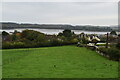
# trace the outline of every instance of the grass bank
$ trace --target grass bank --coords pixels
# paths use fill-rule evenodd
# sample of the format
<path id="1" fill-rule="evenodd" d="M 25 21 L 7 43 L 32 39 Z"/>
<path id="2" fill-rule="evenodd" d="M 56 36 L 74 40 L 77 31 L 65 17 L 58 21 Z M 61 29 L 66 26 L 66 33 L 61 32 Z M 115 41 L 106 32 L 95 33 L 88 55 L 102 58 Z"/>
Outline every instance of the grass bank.
<path id="1" fill-rule="evenodd" d="M 58 47 L 51 47 L 37 48 L 19 49 L 14 49 L 4 50 L 2 51 L 3 65 L 3 78 L 114 78 L 118 77 L 118 62 L 112 61 L 109 60 L 101 56 L 94 51 L 92 51 L 83 47 L 69 46 L 60 46 Z"/>

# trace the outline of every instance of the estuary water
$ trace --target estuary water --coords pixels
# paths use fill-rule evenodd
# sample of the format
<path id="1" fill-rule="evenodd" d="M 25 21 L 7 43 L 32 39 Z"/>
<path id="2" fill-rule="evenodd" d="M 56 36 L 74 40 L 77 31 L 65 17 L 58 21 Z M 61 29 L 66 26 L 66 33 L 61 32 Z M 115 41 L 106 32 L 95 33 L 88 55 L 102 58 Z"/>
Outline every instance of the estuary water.
<path id="1" fill-rule="evenodd" d="M 28 28 L 29 30 L 33 30 L 41 32 L 45 34 L 51 34 L 49 35 L 55 34 L 59 34 L 57 33 L 64 31 L 61 29 L 38 29 Z M 90 31 L 86 31 L 76 30 L 72 30 L 75 34 L 79 34 L 83 32 L 86 34 L 105 34 L 110 32 L 104 32 Z M 19 31 L 20 32 L 21 32 L 26 29 L 3 29 L 5 30 L 1 29 L 3 30 L 0 30 L 0 32 L 5 31 L 9 33 L 13 33 L 14 31 L 15 30 Z"/>

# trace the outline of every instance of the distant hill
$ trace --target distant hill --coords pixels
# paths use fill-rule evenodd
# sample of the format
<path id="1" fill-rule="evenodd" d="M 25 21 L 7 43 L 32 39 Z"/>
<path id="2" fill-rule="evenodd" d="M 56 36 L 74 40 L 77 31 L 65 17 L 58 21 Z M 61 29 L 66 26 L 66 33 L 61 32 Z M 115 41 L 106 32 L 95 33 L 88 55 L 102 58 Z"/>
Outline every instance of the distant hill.
<path id="1" fill-rule="evenodd" d="M 13 29 L 26 28 L 27 30 L 27 28 L 42 29 L 64 29 L 77 30 L 92 31 L 99 31 L 103 32 L 106 31 L 110 31 L 114 30 L 117 31 L 118 30 L 117 26 L 112 26 L 114 27 L 110 26 L 99 26 L 85 25 L 75 25 L 77 26 L 62 24 L 21 24 L 9 22 L 0 22 L 2 25 L 0 25 L 1 28 L 4 29 Z"/>

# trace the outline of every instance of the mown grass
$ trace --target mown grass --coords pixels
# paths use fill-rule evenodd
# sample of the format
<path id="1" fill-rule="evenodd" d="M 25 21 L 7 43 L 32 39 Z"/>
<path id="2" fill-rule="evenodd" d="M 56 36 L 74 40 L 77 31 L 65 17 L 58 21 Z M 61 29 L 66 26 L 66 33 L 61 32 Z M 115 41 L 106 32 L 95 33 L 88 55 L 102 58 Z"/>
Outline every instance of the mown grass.
<path id="1" fill-rule="evenodd" d="M 0 80 L 2 77 L 2 51 L 0 51 Z"/>
<path id="2" fill-rule="evenodd" d="M 114 78 L 118 77 L 118 62 L 112 61 L 109 60 L 101 56 L 94 51 L 88 50 L 89 49 L 73 46 L 62 46 L 60 47 L 49 47 L 39 48 L 21 49 L 16 49 L 4 50 L 2 51 L 3 57 L 3 78 Z"/>

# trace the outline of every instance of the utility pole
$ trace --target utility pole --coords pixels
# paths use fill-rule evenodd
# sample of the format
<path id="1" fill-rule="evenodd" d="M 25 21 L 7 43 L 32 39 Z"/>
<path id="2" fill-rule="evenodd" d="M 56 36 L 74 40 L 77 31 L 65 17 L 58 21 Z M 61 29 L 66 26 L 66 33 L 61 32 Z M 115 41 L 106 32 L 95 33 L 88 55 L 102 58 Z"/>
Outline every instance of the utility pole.
<path id="1" fill-rule="evenodd" d="M 108 48 L 108 34 L 107 32 L 106 44 L 106 48 Z"/>

